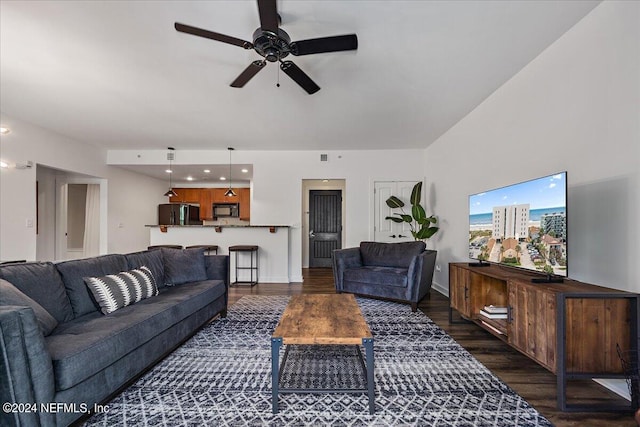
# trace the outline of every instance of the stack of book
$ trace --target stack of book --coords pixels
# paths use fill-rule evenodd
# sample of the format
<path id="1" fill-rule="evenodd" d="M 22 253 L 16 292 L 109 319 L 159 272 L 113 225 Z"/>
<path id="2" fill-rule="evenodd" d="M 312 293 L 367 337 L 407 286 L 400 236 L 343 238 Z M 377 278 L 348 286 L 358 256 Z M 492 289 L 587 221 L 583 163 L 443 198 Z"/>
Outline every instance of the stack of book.
<path id="1" fill-rule="evenodd" d="M 507 319 L 508 315 L 507 307 L 489 305 L 484 307 L 480 311 L 480 315 L 486 318 L 491 319 Z"/>

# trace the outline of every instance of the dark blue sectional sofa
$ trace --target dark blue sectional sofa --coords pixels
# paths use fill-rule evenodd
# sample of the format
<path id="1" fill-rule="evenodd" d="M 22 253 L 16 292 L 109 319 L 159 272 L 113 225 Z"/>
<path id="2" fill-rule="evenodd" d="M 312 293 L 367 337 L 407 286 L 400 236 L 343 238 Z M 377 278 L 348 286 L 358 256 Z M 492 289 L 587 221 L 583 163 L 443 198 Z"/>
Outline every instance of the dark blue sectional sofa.
<path id="1" fill-rule="evenodd" d="M 226 316 L 229 280 L 229 256 L 205 256 L 203 249 L 179 250 L 165 248 L 122 255 L 116 254 L 57 263 L 44 262 L 20 263 L 0 266 L 0 401 L 14 405 L 0 410 L 0 426 L 66 426 L 82 417 L 98 403 L 103 403 L 117 391 L 166 355 L 216 315 Z M 147 266 L 156 281 L 159 293 L 105 315 L 85 283 L 85 277 L 105 276 L 135 269 Z"/>

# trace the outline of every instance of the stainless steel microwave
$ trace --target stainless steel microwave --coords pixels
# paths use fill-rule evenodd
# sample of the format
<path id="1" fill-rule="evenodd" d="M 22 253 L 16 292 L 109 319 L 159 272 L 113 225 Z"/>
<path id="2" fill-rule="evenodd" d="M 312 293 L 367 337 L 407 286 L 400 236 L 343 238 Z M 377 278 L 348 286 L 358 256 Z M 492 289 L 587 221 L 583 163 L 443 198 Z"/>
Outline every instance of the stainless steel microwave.
<path id="1" fill-rule="evenodd" d="M 226 217 L 239 217 L 239 203 L 213 203 L 213 218 Z"/>

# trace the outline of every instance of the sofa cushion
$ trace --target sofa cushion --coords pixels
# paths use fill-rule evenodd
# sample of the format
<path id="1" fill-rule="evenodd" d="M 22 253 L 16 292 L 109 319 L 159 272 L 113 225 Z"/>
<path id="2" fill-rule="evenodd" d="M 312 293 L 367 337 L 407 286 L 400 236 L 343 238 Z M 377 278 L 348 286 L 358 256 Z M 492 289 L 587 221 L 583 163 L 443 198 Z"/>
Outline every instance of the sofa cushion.
<path id="1" fill-rule="evenodd" d="M 68 389 L 101 371 L 161 333 L 222 296 L 226 290 L 225 284 L 218 280 L 208 280 L 164 289 L 157 296 L 143 300 L 136 304 L 125 307 L 105 316 L 96 311 L 58 326 L 51 335 L 45 338 L 48 351 L 52 357 L 56 390 L 59 391 Z"/>
<path id="2" fill-rule="evenodd" d="M 365 266 L 363 267 L 346 269 L 344 272 L 344 281 L 356 282 L 380 285 L 400 287 L 407 287 L 407 280 L 408 270 L 405 268 L 383 267 L 375 266 Z"/>
<path id="3" fill-rule="evenodd" d="M 206 280 L 207 276 L 205 264 L 205 248 L 179 249 L 161 248 L 165 270 L 165 283 L 170 286 L 186 283 Z"/>
<path id="4" fill-rule="evenodd" d="M 74 318 L 74 315 L 71 304 L 66 292 L 64 284 L 54 264 L 50 262 L 30 262 L 28 263 L 23 263 L 0 266 L 0 278 L 5 279 L 26 295 L 36 302 L 55 318 L 60 323 L 68 321 Z"/>
<path id="5" fill-rule="evenodd" d="M 127 262 L 124 255 L 113 254 L 90 258 L 61 262 L 55 265 L 60 273 L 70 300 L 74 315 L 78 317 L 94 311 L 98 311 L 98 306 L 93 300 L 87 287 L 84 281 L 85 277 L 103 276 L 117 273 L 128 270 Z"/>
<path id="6" fill-rule="evenodd" d="M 0 279 L 0 306 L 24 306 L 29 307 L 33 310 L 41 331 L 45 337 L 51 333 L 51 332 L 58 324 L 57 320 L 38 303 L 23 293 L 9 282 L 3 279 Z"/>
<path id="7" fill-rule="evenodd" d="M 137 269 L 143 266 L 147 266 L 151 271 L 158 287 L 160 289 L 166 286 L 164 276 L 164 267 L 162 253 L 160 250 L 150 250 L 127 254 L 125 255 L 128 265 L 128 269 Z"/>
<path id="8" fill-rule="evenodd" d="M 99 305 L 103 314 L 108 314 L 126 306 L 137 303 L 143 299 L 158 295 L 158 289 L 154 278 L 149 268 L 145 266 L 141 268 L 119 273 L 114 275 L 110 275 L 99 277 L 86 277 L 85 281 L 95 300 Z"/>
<path id="9" fill-rule="evenodd" d="M 414 257 L 422 253 L 426 247 L 425 243 L 421 241 L 415 241 L 413 242 L 385 243 L 377 242 L 361 242 L 360 249 L 363 265 L 375 266 L 408 268 Z"/>

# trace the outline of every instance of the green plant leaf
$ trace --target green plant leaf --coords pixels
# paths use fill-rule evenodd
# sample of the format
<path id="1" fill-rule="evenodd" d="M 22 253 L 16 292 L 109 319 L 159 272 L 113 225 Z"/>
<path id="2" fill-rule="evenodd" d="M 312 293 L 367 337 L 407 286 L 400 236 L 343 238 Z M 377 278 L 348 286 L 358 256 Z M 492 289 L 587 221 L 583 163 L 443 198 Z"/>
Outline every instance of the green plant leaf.
<path id="1" fill-rule="evenodd" d="M 422 224 L 422 220 L 426 219 L 426 214 L 424 209 L 421 205 L 417 204 L 419 205 L 413 205 L 412 208 L 412 215 L 415 220 L 420 224 Z"/>
<path id="2" fill-rule="evenodd" d="M 429 228 L 424 228 L 419 231 L 420 237 L 422 239 L 427 239 L 433 236 L 439 229 L 438 227 L 427 227 Z"/>
<path id="3" fill-rule="evenodd" d="M 438 223 L 437 217 L 433 215 L 427 217 L 425 209 L 420 203 L 421 198 L 422 182 L 417 182 L 414 186 L 410 197 L 411 207 L 411 215 L 406 214 L 403 210 L 385 218 L 386 220 L 390 220 L 396 223 L 408 223 L 412 236 L 417 240 L 424 240 L 433 236 L 440 228 L 430 225 Z M 405 207 L 405 203 L 395 196 L 390 196 L 386 201 L 387 206 L 393 209 Z"/>
<path id="4" fill-rule="evenodd" d="M 388 216 L 384 219 L 386 220 L 390 220 L 396 223 L 401 223 L 405 221 L 403 219 L 399 217 Z"/>
<path id="5" fill-rule="evenodd" d="M 387 206 L 391 208 L 399 208 L 404 207 L 405 204 L 399 199 L 395 196 L 390 196 L 386 201 Z"/>
<path id="6" fill-rule="evenodd" d="M 413 222 L 413 217 L 411 215 L 403 214 L 401 216 L 404 222 L 410 223 Z"/>
<path id="7" fill-rule="evenodd" d="M 419 205 L 421 200 L 421 196 L 422 182 L 419 182 L 414 185 L 410 198 L 410 201 L 413 206 Z"/>

